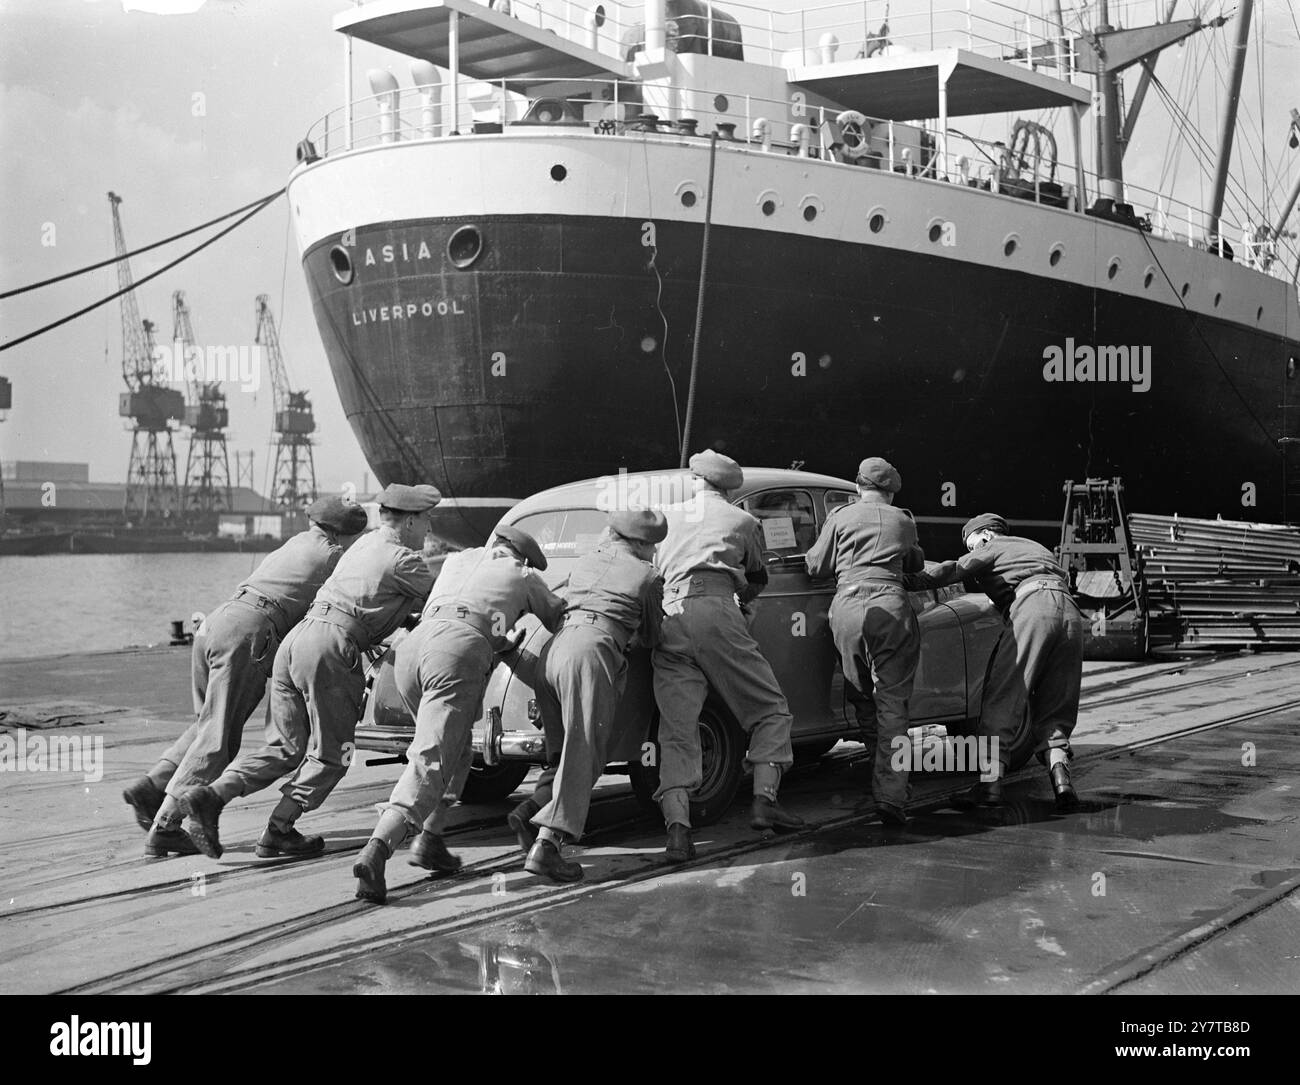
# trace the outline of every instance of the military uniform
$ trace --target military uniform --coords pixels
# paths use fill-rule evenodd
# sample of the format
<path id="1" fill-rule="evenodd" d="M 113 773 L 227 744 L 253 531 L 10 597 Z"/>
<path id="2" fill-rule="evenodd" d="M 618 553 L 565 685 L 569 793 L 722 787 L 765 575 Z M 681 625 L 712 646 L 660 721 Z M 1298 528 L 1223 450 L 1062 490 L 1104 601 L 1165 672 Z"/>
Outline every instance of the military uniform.
<path id="1" fill-rule="evenodd" d="M 810 577 L 836 576 L 837 587 L 828 618 L 846 682 L 846 695 L 852 701 L 872 765 L 872 793 L 878 805 L 897 817 L 905 807 L 908 791 L 908 771 L 893 768 L 896 740 L 908 736 L 909 704 L 920 653 L 920 628 L 903 584 L 903 574 L 925 567 L 913 520 L 903 511 L 884 501 L 865 499 L 837 508 L 827 519 L 820 536 L 805 558 Z M 872 457 L 860 465 L 858 480 L 890 494 L 901 488 L 901 478 L 887 462 Z"/>
<path id="2" fill-rule="evenodd" d="M 282 788 L 283 797 L 272 814 L 258 854 L 281 854 L 274 842 L 279 837 L 298 837 L 292 826 L 301 813 L 319 807 L 348 770 L 355 728 L 361 711 L 365 688 L 363 653 L 390 635 L 428 596 L 435 577 L 421 553 L 403 544 L 398 528 L 383 526 L 359 539 L 339 561 L 332 575 L 320 588 L 305 617 L 287 636 L 275 660 L 265 743 L 260 749 L 241 754 L 209 788 L 199 788 L 185 796 L 198 822 L 200 847 L 216 858 L 222 852 L 215 828 L 220 807 L 237 796 L 252 794 L 292 772 Z M 380 505 L 411 514 L 427 511 L 440 499 L 432 487 L 389 486 L 379 497 Z M 316 836 L 309 841 L 311 851 L 319 851 L 324 843 Z"/>
<path id="3" fill-rule="evenodd" d="M 742 470 L 730 459 L 708 451 L 692 458 L 691 469 L 719 490 L 704 489 L 690 501 L 664 510 L 669 530 L 656 558 L 665 582 L 661 639 L 653 654 L 655 699 L 659 710 L 660 785 L 655 794 L 670 830 L 674 824 L 690 828 L 688 792 L 703 782 L 698 720 L 710 688 L 721 698 L 749 737 L 746 761 L 755 768 L 754 793 L 774 802 L 782 770 L 793 763 L 790 710 L 773 672 L 750 631 L 739 606 L 757 595 L 765 573 L 759 521 L 728 502 L 725 492 L 743 484 Z M 670 846 L 670 858 L 688 857 L 692 848 Z"/>
<path id="4" fill-rule="evenodd" d="M 1070 757 L 1070 737 L 1077 721 L 1081 683 L 1084 621 L 1071 595 L 1065 571 L 1046 548 L 1029 539 L 1007 535 L 1005 520 L 991 514 L 968 521 L 962 537 L 987 528 L 1002 532 L 962 558 L 943 563 L 917 579 L 918 583 L 936 587 L 961 581 L 989 595 L 1008 622 L 994 650 L 986 680 L 981 709 L 981 732 L 999 740 L 999 760 L 1005 773 L 1013 739 L 1028 708 L 1034 735 L 1035 752 L 1042 763 L 1062 763 Z M 1060 805 L 1071 806 L 1075 798 L 1066 773 L 1062 782 L 1054 772 L 1053 781 Z"/>
<path id="5" fill-rule="evenodd" d="M 627 665 L 625 653 L 635 637 L 652 649 L 657 642 L 661 619 L 662 582 L 654 565 L 637 557 L 621 539 L 608 537 L 577 561 L 562 592 L 565 608 L 563 626 L 541 651 L 538 701 L 544 721 L 563 720 L 564 737 L 557 770 L 546 804 L 531 820 L 558 839 L 576 840 L 583 833 L 594 785 L 605 769 L 608 734 L 625 684 Z M 662 539 L 668 527 L 661 513 L 612 513 L 610 526 L 620 534 L 651 544 Z"/>
<path id="6" fill-rule="evenodd" d="M 409 761 L 388 802 L 380 805 L 381 817 L 369 843 L 383 845 L 359 857 L 353 873 L 359 880 L 357 897 L 382 902 L 387 897 L 382 866 L 411 829 L 424 832 L 413 850 L 413 862 L 430 869 L 455 870 L 461 862 L 445 850 L 440 834 L 427 829 L 449 782 L 454 779 L 469 753 L 472 727 L 481 712 L 483 695 L 497 655 L 514 647 L 508 635 L 525 613 L 535 614 L 549 630 L 558 628 L 564 604 L 512 549 L 495 544 L 454 554 L 447 559 L 425 605 L 418 628 L 397 648 L 394 678 L 403 703 L 415 719 L 415 733 L 407 755 Z M 537 568 L 544 569 L 547 562 L 533 539 L 519 530 L 502 528 L 496 537 L 508 539 Z"/>
<path id="7" fill-rule="evenodd" d="M 159 802 L 153 825 L 164 834 L 175 831 L 182 817 L 179 799 L 188 789 L 214 780 L 238 754 L 245 724 L 261 701 L 279 644 L 301 618 L 345 550 L 337 535 L 353 536 L 364 530 L 367 516 L 361 506 L 326 497 L 313 503 L 306 512 L 313 524 L 268 555 L 228 600 L 206 617 L 195 637 L 191 661 L 193 697 L 197 719 L 161 757 L 147 775 Z M 130 788 L 126 799 L 137 807 L 137 817 L 145 824 L 143 803 L 133 801 Z M 146 855 L 155 855 L 159 841 L 152 839 L 146 845 Z M 163 790 L 171 801 L 162 801 Z"/>

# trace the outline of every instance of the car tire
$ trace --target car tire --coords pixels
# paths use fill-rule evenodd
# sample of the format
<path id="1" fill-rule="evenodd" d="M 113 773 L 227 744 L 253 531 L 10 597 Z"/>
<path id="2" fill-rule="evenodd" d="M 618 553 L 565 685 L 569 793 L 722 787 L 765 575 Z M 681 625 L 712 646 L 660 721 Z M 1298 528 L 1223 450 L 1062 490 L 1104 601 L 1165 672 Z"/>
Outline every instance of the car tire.
<path id="1" fill-rule="evenodd" d="M 510 796 L 521 784 L 532 766 L 526 762 L 508 762 L 490 766 L 475 762 L 466 778 L 460 798 L 465 804 L 481 804 L 497 802 Z"/>
<path id="2" fill-rule="evenodd" d="M 693 826 L 703 826 L 715 823 L 722 817 L 735 798 L 744 776 L 744 760 L 747 749 L 747 737 L 731 716 L 715 702 L 707 702 L 700 714 L 702 770 L 702 784 L 690 793 L 690 812 Z M 658 716 L 656 716 L 646 740 L 653 748 L 653 764 L 648 766 L 638 762 L 629 763 L 629 774 L 635 796 L 647 809 L 657 812 L 658 806 L 653 797 L 659 785 Z"/>

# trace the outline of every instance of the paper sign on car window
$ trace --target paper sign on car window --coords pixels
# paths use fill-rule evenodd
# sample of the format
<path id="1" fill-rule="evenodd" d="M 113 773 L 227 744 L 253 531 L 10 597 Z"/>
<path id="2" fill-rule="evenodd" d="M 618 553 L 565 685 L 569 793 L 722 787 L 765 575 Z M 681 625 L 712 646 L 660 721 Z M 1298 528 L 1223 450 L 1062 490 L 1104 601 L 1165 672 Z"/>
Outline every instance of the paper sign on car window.
<path id="1" fill-rule="evenodd" d="M 766 549 L 775 550 L 794 548 L 797 544 L 796 536 L 792 516 L 765 518 L 761 520 L 764 536 L 764 544 Z"/>

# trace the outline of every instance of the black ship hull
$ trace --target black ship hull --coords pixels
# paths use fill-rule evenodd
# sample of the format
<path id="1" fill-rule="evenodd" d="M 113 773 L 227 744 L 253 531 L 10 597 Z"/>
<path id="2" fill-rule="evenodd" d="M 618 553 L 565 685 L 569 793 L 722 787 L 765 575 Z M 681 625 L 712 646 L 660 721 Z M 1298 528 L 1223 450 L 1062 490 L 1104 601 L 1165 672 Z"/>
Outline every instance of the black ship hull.
<path id="1" fill-rule="evenodd" d="M 1297 472 L 1288 468 L 1296 427 L 1295 339 L 1168 303 L 997 266 L 960 263 L 930 254 L 715 224 L 711 232 L 690 452 L 710 445 L 747 464 L 803 467 L 849 478 L 864 455 L 885 455 L 900 468 L 906 486 L 900 498 L 931 530 L 992 509 L 1041 534 L 1059 520 L 1065 478 L 1123 477 L 1129 509 L 1271 522 L 1300 514 Z M 303 255 L 315 314 L 347 415 L 371 465 L 382 481 L 433 481 L 449 498 L 439 530 L 455 543 L 478 542 L 511 500 L 559 483 L 612 472 L 676 466 L 690 378 L 703 226 L 659 220 L 650 246 L 639 219 L 516 215 L 473 218 L 482 254 L 465 270 L 447 255 L 447 241 L 469 218 L 433 218 L 361 227 L 348 239 L 348 275 L 340 274 L 338 235 L 319 240 Z M 1173 281 L 1154 286 L 1173 297 Z"/>

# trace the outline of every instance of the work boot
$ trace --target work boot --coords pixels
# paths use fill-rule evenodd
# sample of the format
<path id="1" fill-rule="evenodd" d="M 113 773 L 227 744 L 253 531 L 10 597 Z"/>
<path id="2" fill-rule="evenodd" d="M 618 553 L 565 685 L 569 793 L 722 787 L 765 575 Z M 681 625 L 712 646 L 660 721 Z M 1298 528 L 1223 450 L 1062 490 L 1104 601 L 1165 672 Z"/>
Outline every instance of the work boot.
<path id="1" fill-rule="evenodd" d="M 902 827 L 906 825 L 908 820 L 904 807 L 893 803 L 877 801 L 874 807 L 883 825 L 894 827 Z"/>
<path id="2" fill-rule="evenodd" d="M 133 807 L 138 825 L 148 833 L 151 829 L 155 818 L 166 796 L 165 792 L 149 776 L 142 776 L 130 784 L 122 793 L 123 800 Z"/>
<path id="3" fill-rule="evenodd" d="M 200 850 L 190 835 L 183 828 L 162 829 L 154 826 L 150 831 L 146 839 L 144 853 L 145 858 L 165 858 L 172 854 L 183 856 L 199 854 Z"/>
<path id="4" fill-rule="evenodd" d="M 1051 766 L 1049 773 L 1054 793 L 1056 808 L 1059 812 L 1066 812 L 1076 809 L 1079 804 L 1078 796 L 1073 786 L 1068 762 L 1063 761 Z"/>
<path id="5" fill-rule="evenodd" d="M 765 795 L 756 794 L 753 798 L 751 809 L 751 827 L 759 831 L 771 829 L 777 832 L 792 832 L 804 828 L 806 824 L 803 819 L 787 811 Z"/>
<path id="6" fill-rule="evenodd" d="M 292 825 L 286 830 L 279 830 L 269 823 L 258 841 L 255 850 L 256 855 L 263 858 L 282 857 L 311 857 L 323 852 L 325 844 L 323 837 L 316 834 L 303 835 Z"/>
<path id="7" fill-rule="evenodd" d="M 539 812 L 539 808 L 531 798 L 517 805 L 507 817 L 507 823 L 515 834 L 520 848 L 526 855 L 530 852 L 537 838 L 537 830 L 531 823 L 531 818 Z"/>
<path id="8" fill-rule="evenodd" d="M 358 880 L 355 898 L 382 904 L 386 901 L 386 884 L 384 876 L 384 869 L 387 859 L 391 857 L 391 849 L 381 840 L 372 837 L 363 848 L 352 868 L 352 873 Z"/>
<path id="9" fill-rule="evenodd" d="M 557 844 L 551 839 L 539 837 L 530 849 L 525 862 L 525 871 L 562 883 L 576 882 L 583 878 L 583 868 L 579 864 L 564 859 Z"/>
<path id="10" fill-rule="evenodd" d="M 696 850 L 691 838 L 691 832 L 689 827 L 680 823 L 675 823 L 668 826 L 665 856 L 669 862 L 678 863 L 686 862 L 695 857 Z"/>
<path id="11" fill-rule="evenodd" d="M 224 803 L 210 786 L 200 786 L 187 792 L 184 798 L 184 805 L 192 819 L 194 830 L 194 841 L 204 854 L 215 859 L 220 858 L 223 852 L 219 837 L 219 817 Z"/>
<path id="12" fill-rule="evenodd" d="M 978 807 L 997 807 L 1004 804 L 1003 787 L 1001 779 L 989 781 L 981 781 L 965 792 L 953 798 L 952 805 L 959 809 L 972 809 Z"/>
<path id="13" fill-rule="evenodd" d="M 463 864 L 462 859 L 448 850 L 441 835 L 427 831 L 421 831 L 410 848 L 409 864 L 420 868 L 448 873 L 454 873 L 460 870 Z"/>

